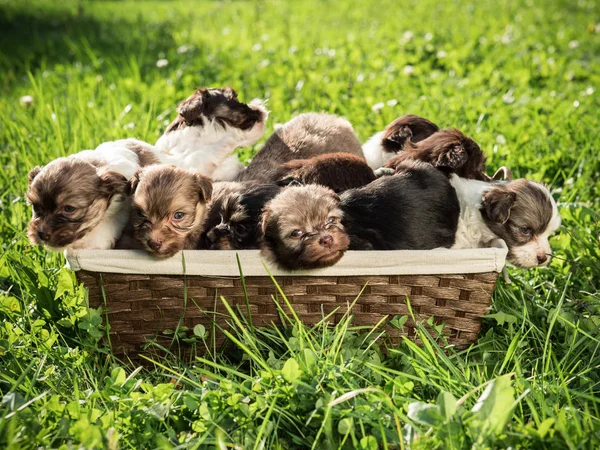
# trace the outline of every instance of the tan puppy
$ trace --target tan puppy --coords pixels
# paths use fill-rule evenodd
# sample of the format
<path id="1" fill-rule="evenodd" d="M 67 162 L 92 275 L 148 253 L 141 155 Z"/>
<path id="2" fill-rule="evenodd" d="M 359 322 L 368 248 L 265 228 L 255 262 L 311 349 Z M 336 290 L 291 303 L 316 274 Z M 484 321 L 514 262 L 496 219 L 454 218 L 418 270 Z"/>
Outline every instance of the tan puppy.
<path id="1" fill-rule="evenodd" d="M 133 207 L 130 221 L 134 238 L 139 242 L 140 246 L 158 258 L 169 258 L 182 249 L 192 249 L 196 248 L 203 230 L 207 212 L 207 204 L 212 194 L 212 183 L 209 178 L 198 173 L 168 165 L 154 165 L 137 172 L 130 182 L 130 192 L 133 196 Z"/>

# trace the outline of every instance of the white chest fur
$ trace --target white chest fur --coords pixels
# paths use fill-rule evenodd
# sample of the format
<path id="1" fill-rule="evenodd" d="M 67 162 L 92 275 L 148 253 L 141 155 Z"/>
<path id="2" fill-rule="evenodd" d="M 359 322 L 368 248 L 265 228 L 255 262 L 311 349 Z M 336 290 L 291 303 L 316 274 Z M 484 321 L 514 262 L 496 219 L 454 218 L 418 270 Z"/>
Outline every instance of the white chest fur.
<path id="1" fill-rule="evenodd" d="M 452 174 L 450 181 L 456 191 L 461 208 L 455 242 L 452 248 L 460 249 L 465 248 L 476 248 L 494 246 L 500 245 L 496 242 L 499 239 L 492 233 L 486 225 L 482 217 L 480 210 L 483 195 L 490 187 L 489 183 L 476 180 L 471 180 L 460 178 Z"/>

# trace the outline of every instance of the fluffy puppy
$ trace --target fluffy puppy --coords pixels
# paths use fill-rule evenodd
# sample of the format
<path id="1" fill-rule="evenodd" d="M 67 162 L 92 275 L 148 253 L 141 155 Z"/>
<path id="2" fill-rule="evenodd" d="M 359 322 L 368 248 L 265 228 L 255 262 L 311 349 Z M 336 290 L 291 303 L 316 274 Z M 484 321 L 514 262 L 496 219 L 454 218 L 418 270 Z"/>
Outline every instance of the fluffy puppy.
<path id="1" fill-rule="evenodd" d="M 460 209 L 456 193 L 446 176 L 428 164 L 415 161 L 406 163 L 405 170 L 396 176 L 380 178 L 363 187 L 346 191 L 339 197 L 332 190 L 319 186 L 289 187 L 266 206 L 264 217 L 264 238 L 262 248 L 265 256 L 287 269 L 304 269 L 328 266 L 336 263 L 348 248 L 356 250 L 370 250 L 431 249 L 441 247 L 451 247 L 454 243 Z"/>
<path id="2" fill-rule="evenodd" d="M 258 248 L 258 244 L 262 236 L 262 230 L 260 225 L 262 211 L 266 203 L 276 196 L 281 188 L 275 185 L 256 185 L 250 186 L 240 183 L 216 183 L 214 195 L 210 207 L 204 233 L 201 239 L 200 248 L 216 250 L 247 249 Z"/>
<path id="3" fill-rule="evenodd" d="M 237 93 L 230 87 L 224 88 L 205 88 L 199 89 L 179 105 L 177 118 L 167 127 L 165 132 L 156 143 L 156 148 L 165 156 L 161 158 L 161 163 L 172 164 L 192 169 L 218 180 L 233 180 L 244 167 L 232 153 L 236 148 L 254 144 L 263 134 L 268 113 L 261 101 L 256 99 L 247 104 L 241 103 L 238 99 Z"/>
<path id="4" fill-rule="evenodd" d="M 350 189 L 363 186 L 376 179 L 375 173 L 367 164 L 364 158 L 356 155 L 345 153 L 333 153 L 329 154 L 320 155 L 310 159 L 298 160 L 293 160 L 282 165 L 282 171 L 285 171 L 285 175 L 281 177 L 277 183 L 284 186 L 294 183 L 303 184 L 317 184 L 328 187 L 337 193 Z"/>
<path id="5" fill-rule="evenodd" d="M 395 170 L 402 169 L 404 162 L 408 159 L 413 159 L 429 163 L 438 169 L 448 174 L 454 173 L 460 177 L 465 178 L 489 181 L 490 179 L 485 172 L 485 165 L 486 157 L 477 143 L 457 129 L 439 130 L 426 138 L 416 143 L 407 140 L 404 146 L 404 150 L 386 162 L 385 167 Z"/>
<path id="6" fill-rule="evenodd" d="M 137 172 L 128 185 L 133 198 L 133 206 L 130 220 L 133 236 L 140 246 L 157 258 L 168 258 L 183 249 L 195 249 L 202 233 L 207 211 L 207 203 L 212 197 L 212 183 L 209 178 L 196 172 L 169 165 L 154 165 Z"/>
<path id="7" fill-rule="evenodd" d="M 558 228 L 561 222 L 556 203 L 547 188 L 540 184 L 526 179 L 520 179 L 503 182 L 485 182 L 460 178 L 453 174 L 450 180 L 456 190 L 461 206 L 460 219 L 454 248 L 501 247 L 508 247 L 508 261 L 517 266 L 525 268 L 547 265 L 552 253 L 549 238 Z"/>
<path id="8" fill-rule="evenodd" d="M 385 163 L 399 152 L 405 150 L 405 144 L 408 142 L 416 143 L 430 136 L 439 130 L 438 126 L 429 120 L 419 116 L 409 114 L 401 117 L 395 120 L 391 123 L 382 131 L 371 137 L 363 146 L 363 152 L 369 166 L 374 170 L 384 166 Z"/>
<path id="9" fill-rule="evenodd" d="M 30 171 L 27 198 L 33 209 L 33 215 L 28 228 L 29 239 L 34 245 L 41 244 L 54 251 L 65 249 L 108 249 L 113 248 L 127 222 L 130 204 L 127 194 L 127 180 L 141 167 L 158 161 L 150 145 L 131 139 L 104 143 L 94 150 L 87 150 L 67 157 L 59 158 L 42 167 L 38 166 Z"/>
<path id="10" fill-rule="evenodd" d="M 273 133 L 262 148 L 255 156 L 245 171 L 238 176 L 238 181 L 247 181 L 252 180 L 258 183 L 269 184 L 276 183 L 281 175 L 281 165 L 287 162 L 298 159 L 307 159 L 327 153 L 347 153 L 362 156 L 362 151 L 360 143 L 354 132 L 351 124 L 346 120 L 334 115 L 319 113 L 306 113 L 295 117 Z"/>
<path id="11" fill-rule="evenodd" d="M 262 254 L 269 260 L 287 270 L 308 269 L 331 266 L 340 260 L 349 246 L 350 240 L 341 223 L 343 213 L 339 206 L 340 198 L 330 189 L 317 185 L 289 186 L 265 206 L 262 223 L 263 237 L 261 245 Z"/>

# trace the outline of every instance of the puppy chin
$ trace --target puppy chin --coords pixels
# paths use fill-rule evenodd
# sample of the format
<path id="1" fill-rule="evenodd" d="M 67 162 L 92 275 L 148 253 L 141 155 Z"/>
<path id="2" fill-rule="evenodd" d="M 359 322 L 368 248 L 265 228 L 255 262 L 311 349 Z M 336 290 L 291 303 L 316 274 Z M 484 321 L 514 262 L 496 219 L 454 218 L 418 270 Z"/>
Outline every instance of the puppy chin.
<path id="1" fill-rule="evenodd" d="M 172 257 L 182 250 L 183 250 L 183 245 L 172 245 L 163 249 L 163 247 L 157 251 L 145 246 L 145 250 L 149 252 L 152 256 L 158 259 L 167 259 Z"/>
<path id="2" fill-rule="evenodd" d="M 547 267 L 551 259 L 551 250 L 547 250 L 546 253 L 547 259 L 543 262 L 539 264 L 537 257 L 539 253 L 537 246 L 529 244 L 511 248 L 509 251 L 508 260 L 511 264 L 521 268 L 526 268 Z"/>

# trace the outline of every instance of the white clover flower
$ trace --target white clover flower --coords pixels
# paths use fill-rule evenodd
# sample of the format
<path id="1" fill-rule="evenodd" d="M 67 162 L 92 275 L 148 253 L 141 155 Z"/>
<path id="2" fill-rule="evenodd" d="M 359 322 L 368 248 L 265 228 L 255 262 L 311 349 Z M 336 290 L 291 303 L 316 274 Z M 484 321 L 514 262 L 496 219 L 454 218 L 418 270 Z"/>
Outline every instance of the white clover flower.
<path id="1" fill-rule="evenodd" d="M 30 95 L 25 95 L 20 98 L 20 104 L 23 106 L 28 107 L 33 105 L 33 101 L 34 101 L 33 97 Z"/>
<path id="2" fill-rule="evenodd" d="M 408 76 L 410 76 L 414 74 L 415 70 L 414 66 L 410 65 L 406 65 L 403 70 L 403 73 Z"/>
<path id="3" fill-rule="evenodd" d="M 157 68 L 163 68 L 169 65 L 168 60 L 163 58 L 164 59 L 161 59 L 157 60 L 156 65 Z"/>
<path id="4" fill-rule="evenodd" d="M 371 108 L 373 112 L 377 112 L 384 108 L 384 106 L 385 106 L 383 102 L 381 102 L 374 104 Z"/>

